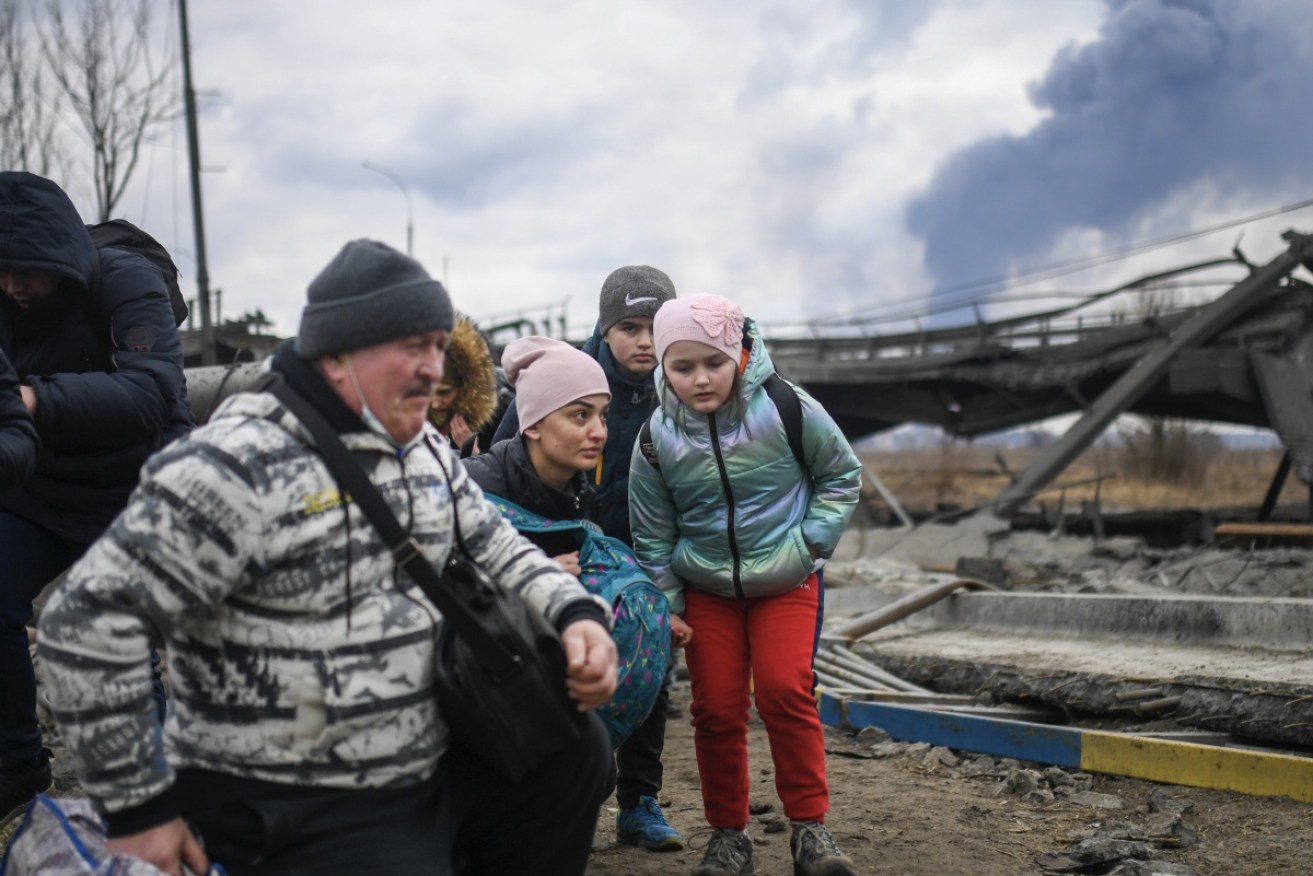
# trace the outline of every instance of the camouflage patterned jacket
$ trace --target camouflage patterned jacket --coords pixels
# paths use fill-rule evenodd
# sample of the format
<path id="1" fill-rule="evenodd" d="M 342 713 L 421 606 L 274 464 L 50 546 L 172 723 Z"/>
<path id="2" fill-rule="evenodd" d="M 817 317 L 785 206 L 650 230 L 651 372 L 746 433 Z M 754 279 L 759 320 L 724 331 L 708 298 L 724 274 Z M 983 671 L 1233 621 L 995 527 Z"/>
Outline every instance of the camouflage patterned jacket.
<path id="1" fill-rule="evenodd" d="M 39 650 L 56 715 L 84 787 L 110 817 L 111 833 L 127 824 L 141 830 L 177 815 L 171 792 L 174 769 L 187 766 L 263 781 L 348 789 L 408 785 L 431 775 L 448 737 L 434 704 L 430 681 L 437 612 L 406 575 L 397 576 L 390 554 L 357 505 L 342 502 L 338 488 L 299 423 L 269 394 L 243 394 L 226 401 L 208 424 L 151 459 L 126 510 L 73 568 L 42 614 Z M 497 580 L 510 582 L 557 625 L 581 613 L 607 621 L 579 582 L 521 538 L 482 495 L 444 444 L 438 452 L 451 477 L 466 545 Z M 452 545 L 452 494 L 438 465 L 435 440 L 402 452 L 372 433 L 348 431 L 341 439 L 367 469 L 394 513 L 435 563 L 444 560 Z M 154 630 L 168 650 L 172 706 L 161 744 L 151 704 L 147 649 Z"/>

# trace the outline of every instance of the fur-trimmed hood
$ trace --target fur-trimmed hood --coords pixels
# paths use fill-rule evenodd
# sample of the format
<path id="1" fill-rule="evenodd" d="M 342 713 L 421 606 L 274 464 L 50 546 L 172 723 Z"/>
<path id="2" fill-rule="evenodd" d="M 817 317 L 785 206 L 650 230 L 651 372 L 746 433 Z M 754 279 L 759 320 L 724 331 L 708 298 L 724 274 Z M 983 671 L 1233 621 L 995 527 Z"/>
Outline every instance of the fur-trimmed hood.
<path id="1" fill-rule="evenodd" d="M 462 314 L 457 314 L 449 339 L 445 357 L 443 382 L 458 387 L 452 411 L 461 414 L 472 429 L 478 431 L 489 423 L 498 408 L 498 391 L 495 366 L 488 343 L 473 321 Z M 439 423 L 430 409 L 430 419 L 445 433 L 445 424 Z"/>

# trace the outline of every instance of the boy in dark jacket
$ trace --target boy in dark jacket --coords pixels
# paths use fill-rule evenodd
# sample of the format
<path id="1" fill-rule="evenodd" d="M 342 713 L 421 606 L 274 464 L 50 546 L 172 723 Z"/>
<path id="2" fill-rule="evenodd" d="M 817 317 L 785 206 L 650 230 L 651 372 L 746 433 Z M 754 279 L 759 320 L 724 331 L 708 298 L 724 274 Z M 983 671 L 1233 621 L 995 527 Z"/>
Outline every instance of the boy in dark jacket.
<path id="1" fill-rule="evenodd" d="M 125 505 L 147 457 L 194 426 L 185 388 L 181 345 L 164 277 L 156 267 L 136 253 L 114 248 L 97 249 L 71 200 L 54 182 L 27 172 L 2 172 L 0 180 L 0 346 L 17 372 L 22 400 L 41 440 L 33 474 L 0 494 L 0 550 L 7 567 L 0 585 L 0 824 L 9 819 L 50 782 L 49 762 L 36 718 L 36 690 L 26 631 L 35 597 L 97 538 Z M 162 686 L 154 703 L 142 702 L 142 709 L 161 708 Z"/>
<path id="2" fill-rule="evenodd" d="M 643 424 L 656 406 L 653 372 L 658 364 L 652 334 L 653 318 L 661 304 L 676 297 L 676 289 L 667 274 L 650 266 L 627 266 L 616 269 L 604 280 L 599 299 L 599 317 L 595 332 L 582 349 L 601 364 L 611 390 L 607 441 L 590 480 L 600 499 L 602 531 L 631 545 L 628 491 L 631 452 Z M 617 750 L 617 799 L 621 810 L 616 820 L 619 841 L 657 851 L 682 849 L 683 837 L 667 823 L 656 799 L 664 774 L 661 761 L 669 696 L 669 685 L 663 687 L 644 724 Z M 498 428 L 493 441 L 515 437 L 519 431 L 518 410 L 512 401 Z"/>

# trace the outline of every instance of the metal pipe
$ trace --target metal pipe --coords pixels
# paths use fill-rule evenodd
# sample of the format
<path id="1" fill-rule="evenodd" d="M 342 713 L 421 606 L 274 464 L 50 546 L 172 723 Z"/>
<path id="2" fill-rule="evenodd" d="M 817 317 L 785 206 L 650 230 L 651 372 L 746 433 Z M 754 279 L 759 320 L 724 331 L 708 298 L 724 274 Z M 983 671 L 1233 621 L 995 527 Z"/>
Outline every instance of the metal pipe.
<path id="1" fill-rule="evenodd" d="M 818 666 L 815 670 L 818 679 L 830 686 L 844 687 L 856 684 L 866 691 L 875 690 L 891 690 L 890 688 L 872 683 L 855 677 L 850 673 L 830 667 L 822 668 Z"/>
<path id="2" fill-rule="evenodd" d="M 943 599 L 960 589 L 984 590 L 988 591 L 996 589 L 982 582 L 969 579 L 958 579 L 952 581 L 934 585 L 915 592 L 884 607 L 852 619 L 836 629 L 826 632 L 826 637 L 843 639 L 851 642 L 878 629 L 893 623 Z"/>
<path id="3" fill-rule="evenodd" d="M 898 689 L 884 681 L 835 661 L 822 659 L 822 655 L 818 653 L 815 663 L 816 667 L 851 682 L 858 683 L 865 687 L 892 690 Z"/>
<path id="4" fill-rule="evenodd" d="M 907 692 L 918 693 L 932 693 L 927 689 L 905 680 L 873 663 L 836 646 L 818 653 L 818 660 L 823 653 L 831 664 L 865 676 L 883 685 Z"/>

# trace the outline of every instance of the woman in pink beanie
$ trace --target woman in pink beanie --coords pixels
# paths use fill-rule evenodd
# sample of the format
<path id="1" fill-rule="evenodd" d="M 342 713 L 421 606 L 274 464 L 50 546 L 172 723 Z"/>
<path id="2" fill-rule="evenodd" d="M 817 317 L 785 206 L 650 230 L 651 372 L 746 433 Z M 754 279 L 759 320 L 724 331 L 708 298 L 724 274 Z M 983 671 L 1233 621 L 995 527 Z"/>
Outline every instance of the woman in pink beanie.
<path id="1" fill-rule="evenodd" d="M 468 473 L 484 492 L 510 500 L 551 520 L 599 518 L 598 499 L 585 474 L 597 465 L 607 438 L 606 413 L 612 396 L 604 371 L 597 361 L 568 343 L 546 337 L 530 336 L 513 341 L 503 351 L 502 366 L 516 393 L 520 427 L 518 436 L 495 443 L 488 451 L 462 460 Z M 576 548 L 547 533 L 531 540 L 575 575 L 580 573 Z"/>
<path id="2" fill-rule="evenodd" d="M 516 391 L 521 427 L 519 435 L 494 444 L 490 451 L 461 460 L 468 474 L 520 533 L 580 580 L 588 591 L 604 599 L 613 611 L 620 666 L 616 694 L 597 713 L 610 734 L 613 748 L 621 746 L 648 715 L 660 691 L 669 661 L 670 624 L 667 601 L 639 566 L 628 544 L 602 534 L 600 498 L 589 484 L 607 438 L 606 416 L 611 393 L 601 364 L 567 343 L 540 336 L 514 340 L 503 353 L 503 366 Z"/>
<path id="3" fill-rule="evenodd" d="M 692 716 L 705 816 L 714 831 L 695 876 L 753 873 L 752 842 L 747 835 L 749 788 L 747 725 L 751 696 L 765 725 L 775 769 L 776 788 L 792 827 L 790 845 L 797 875 L 842 876 L 855 873 L 851 859 L 840 851 L 824 823 L 829 804 L 823 734 L 814 697 L 813 666 L 822 609 L 822 563 L 833 552 L 859 497 L 861 466 L 844 436 L 824 409 L 802 389 L 785 383 L 781 391 L 795 393 L 801 410 L 801 446 L 795 451 L 782 415 L 766 386 L 779 380 L 757 327 L 735 303 L 714 295 L 684 296 L 665 303 L 654 318 L 654 337 L 660 364 L 656 381 L 661 402 L 633 453 L 630 480 L 630 511 L 636 556 L 670 600 L 675 644 L 685 644 L 692 688 Z"/>

